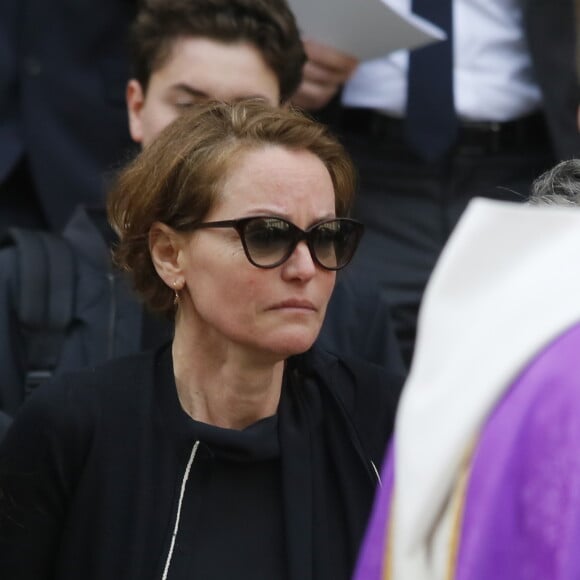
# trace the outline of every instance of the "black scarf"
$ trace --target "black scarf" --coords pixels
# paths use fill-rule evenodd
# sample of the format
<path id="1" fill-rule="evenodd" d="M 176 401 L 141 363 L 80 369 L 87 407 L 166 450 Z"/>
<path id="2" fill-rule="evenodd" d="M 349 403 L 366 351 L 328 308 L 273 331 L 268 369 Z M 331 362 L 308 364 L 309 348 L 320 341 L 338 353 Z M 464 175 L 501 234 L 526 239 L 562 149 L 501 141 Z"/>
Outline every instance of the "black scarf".
<path id="1" fill-rule="evenodd" d="M 335 387 L 346 379 L 352 380 L 336 360 L 311 353 L 290 360 L 279 409 L 279 427 L 282 463 L 290 580 L 337 580 L 350 578 L 371 506 L 377 482 L 369 456 L 365 451 L 347 410 Z"/>

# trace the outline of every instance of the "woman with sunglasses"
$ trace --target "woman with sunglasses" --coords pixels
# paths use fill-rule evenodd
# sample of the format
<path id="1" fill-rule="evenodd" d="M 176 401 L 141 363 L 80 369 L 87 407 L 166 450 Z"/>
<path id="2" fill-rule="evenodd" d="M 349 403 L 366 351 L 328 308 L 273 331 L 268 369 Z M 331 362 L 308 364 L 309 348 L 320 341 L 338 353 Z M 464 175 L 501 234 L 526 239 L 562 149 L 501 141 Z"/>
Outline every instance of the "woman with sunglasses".
<path id="1" fill-rule="evenodd" d="M 132 277 L 136 289 L 150 309 L 175 319 L 175 339 L 163 349 L 115 361 L 95 370 L 65 377 L 38 391 L 25 405 L 0 449 L 0 472 L 4 531 L 0 538 L 1 577 L 75 579 L 160 579 L 345 580 L 350 577 L 378 480 L 377 470 L 392 427 L 399 381 L 379 367 L 342 359 L 311 348 L 319 332 L 338 271 L 350 262 L 362 233 L 362 225 L 347 217 L 354 189 L 354 170 L 340 145 L 322 127 L 298 113 L 252 101 L 233 104 L 207 103 L 174 122 L 122 172 L 109 200 L 109 217 L 120 238 L 115 259 Z"/>

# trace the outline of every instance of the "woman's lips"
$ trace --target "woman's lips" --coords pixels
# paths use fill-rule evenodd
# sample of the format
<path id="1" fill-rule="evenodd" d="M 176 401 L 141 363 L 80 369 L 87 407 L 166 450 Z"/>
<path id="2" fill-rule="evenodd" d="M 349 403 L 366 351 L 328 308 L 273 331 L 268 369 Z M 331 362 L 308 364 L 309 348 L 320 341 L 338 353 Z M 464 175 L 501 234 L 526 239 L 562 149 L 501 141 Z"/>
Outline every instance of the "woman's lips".
<path id="1" fill-rule="evenodd" d="M 310 301 L 301 299 L 288 299 L 274 305 L 269 309 L 274 310 L 290 309 L 305 310 L 316 311 L 316 308 Z"/>

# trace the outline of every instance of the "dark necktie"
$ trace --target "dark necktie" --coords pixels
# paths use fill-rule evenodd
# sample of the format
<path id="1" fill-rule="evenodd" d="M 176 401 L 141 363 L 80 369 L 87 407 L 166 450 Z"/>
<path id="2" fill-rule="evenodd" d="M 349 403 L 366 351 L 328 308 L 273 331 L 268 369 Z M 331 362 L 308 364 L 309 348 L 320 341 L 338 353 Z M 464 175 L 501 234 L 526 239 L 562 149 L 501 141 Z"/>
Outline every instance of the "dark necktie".
<path id="1" fill-rule="evenodd" d="M 425 160 L 434 160 L 440 158 L 449 148 L 453 142 L 457 132 L 458 124 L 454 106 L 453 91 L 452 4 L 452 0 L 412 0 L 413 12 L 425 18 L 443 29 L 448 35 L 447 40 L 426 47 L 411 51 L 409 60 L 406 129 L 406 135 L 409 145 Z"/>

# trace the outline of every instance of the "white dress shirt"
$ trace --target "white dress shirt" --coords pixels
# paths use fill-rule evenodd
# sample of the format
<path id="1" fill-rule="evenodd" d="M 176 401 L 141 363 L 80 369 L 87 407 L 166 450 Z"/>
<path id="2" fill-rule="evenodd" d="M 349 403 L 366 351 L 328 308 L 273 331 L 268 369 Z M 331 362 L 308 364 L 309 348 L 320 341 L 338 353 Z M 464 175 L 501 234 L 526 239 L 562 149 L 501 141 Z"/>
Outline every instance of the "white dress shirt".
<path id="1" fill-rule="evenodd" d="M 520 118 L 540 108 L 542 99 L 540 90 L 534 78 L 532 64 L 524 34 L 521 6 L 519 0 L 453 0 L 454 54 L 454 86 L 455 104 L 459 117 L 466 120 L 500 122 Z M 393 116 L 401 117 L 405 115 L 407 86 L 408 51 L 398 51 L 385 57 L 361 63 L 346 86 L 343 95 L 343 104 L 347 106 L 373 108 Z M 411 0 L 390 0 L 391 4 L 403 11 L 410 11 Z"/>

